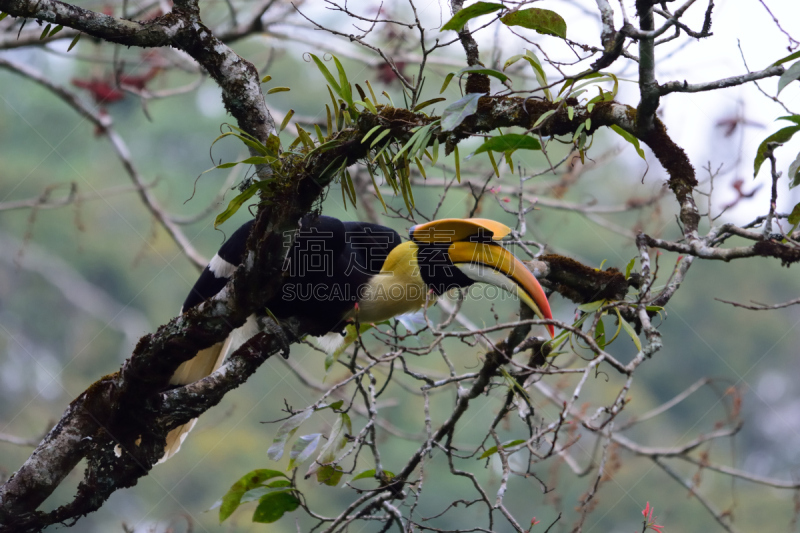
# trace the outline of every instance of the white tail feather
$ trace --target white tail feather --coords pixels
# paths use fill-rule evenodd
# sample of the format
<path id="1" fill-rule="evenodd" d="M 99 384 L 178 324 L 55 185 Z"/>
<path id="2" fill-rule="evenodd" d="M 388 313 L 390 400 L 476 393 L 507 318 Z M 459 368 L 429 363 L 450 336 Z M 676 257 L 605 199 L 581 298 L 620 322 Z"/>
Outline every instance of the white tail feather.
<path id="1" fill-rule="evenodd" d="M 345 343 L 345 337 L 337 332 L 331 332 L 315 339 L 320 348 L 327 354 L 333 354 Z"/>
<path id="2" fill-rule="evenodd" d="M 218 343 L 206 349 L 199 351 L 195 357 L 181 364 L 170 379 L 170 385 L 186 385 L 199 380 L 211 374 L 221 366 L 226 357 L 237 349 L 251 337 L 258 332 L 258 326 L 254 315 L 251 315 L 242 326 L 231 331 L 224 343 Z M 188 422 L 171 430 L 167 436 L 164 454 L 157 464 L 164 462 L 179 451 L 183 442 L 198 420 L 193 419 Z"/>

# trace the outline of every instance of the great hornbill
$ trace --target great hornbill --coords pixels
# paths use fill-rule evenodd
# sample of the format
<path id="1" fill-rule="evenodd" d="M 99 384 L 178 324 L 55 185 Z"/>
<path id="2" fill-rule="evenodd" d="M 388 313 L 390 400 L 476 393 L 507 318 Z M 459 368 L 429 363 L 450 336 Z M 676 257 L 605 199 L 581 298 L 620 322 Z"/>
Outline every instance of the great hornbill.
<path id="1" fill-rule="evenodd" d="M 301 330 L 313 336 L 325 336 L 321 343 L 330 352 L 342 344 L 344 326 L 355 321 L 364 324 L 381 322 L 402 314 L 420 310 L 431 298 L 428 293 L 438 296 L 453 288 L 465 288 L 477 282 L 490 283 L 516 295 L 531 308 L 539 318 L 553 318 L 545 293 L 531 272 L 515 257 L 497 242 L 512 231 L 506 225 L 487 219 L 444 219 L 413 226 L 409 232 L 410 240 L 404 241 L 395 230 L 381 225 L 362 222 L 345 222 L 326 216 L 305 215 L 302 219 L 292 245 L 288 250 L 283 268 L 286 279 L 280 292 L 265 307 L 274 317 L 299 319 Z M 222 290 L 244 258 L 246 242 L 253 224 L 252 220 L 239 227 L 223 245 L 202 273 L 183 304 L 182 312 L 199 304 Z M 170 385 L 184 385 L 201 379 L 216 370 L 226 357 L 259 331 L 259 319 L 267 316 L 266 311 L 260 318 L 252 314 L 243 326 L 233 330 L 225 341 L 200 351 L 194 358 L 180 365 L 170 380 Z M 196 419 L 169 432 L 162 462 L 178 451 L 186 435 L 195 424 Z M 546 325 L 551 338 L 554 334 L 553 325 Z"/>

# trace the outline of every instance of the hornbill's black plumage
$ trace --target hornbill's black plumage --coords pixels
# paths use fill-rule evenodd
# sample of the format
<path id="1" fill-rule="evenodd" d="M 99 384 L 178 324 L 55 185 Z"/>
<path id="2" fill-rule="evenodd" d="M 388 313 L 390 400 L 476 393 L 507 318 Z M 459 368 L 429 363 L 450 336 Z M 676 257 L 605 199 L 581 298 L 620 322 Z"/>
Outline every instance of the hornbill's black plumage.
<path id="1" fill-rule="evenodd" d="M 548 302 L 541 287 L 527 268 L 496 242 L 511 232 L 508 227 L 487 219 L 445 219 L 414 226 L 409 232 L 410 240 L 404 241 L 396 231 L 381 225 L 362 222 L 344 222 L 331 217 L 307 215 L 302 220 L 283 267 L 287 277 L 280 294 L 267 303 L 266 308 L 277 318 L 293 317 L 299 320 L 301 330 L 313 336 L 329 335 L 328 349 L 334 349 L 344 339 L 340 334 L 348 322 L 377 323 L 401 314 L 419 310 L 425 304 L 429 290 L 438 296 L 450 289 L 467 287 L 476 282 L 491 283 L 518 295 L 540 318 L 552 318 Z M 182 312 L 214 296 L 223 289 L 244 257 L 246 242 L 253 224 L 250 220 L 231 235 L 201 274 L 184 303 Z M 259 330 L 258 316 L 251 316 L 243 326 L 232 331 L 226 341 L 203 350 L 176 370 L 170 381 L 174 385 L 188 384 L 207 376 L 220 366 L 225 358 Z M 196 419 L 170 432 L 162 462 L 177 452 Z M 547 325 L 550 336 L 554 334 L 553 326 Z"/>

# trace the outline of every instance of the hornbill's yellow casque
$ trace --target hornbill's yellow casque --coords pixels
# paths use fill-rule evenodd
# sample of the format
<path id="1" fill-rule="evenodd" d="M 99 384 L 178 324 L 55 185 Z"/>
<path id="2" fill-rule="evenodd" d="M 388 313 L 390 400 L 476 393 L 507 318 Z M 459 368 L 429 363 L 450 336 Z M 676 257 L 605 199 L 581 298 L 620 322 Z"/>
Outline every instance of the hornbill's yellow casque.
<path id="1" fill-rule="evenodd" d="M 410 240 L 404 242 L 397 232 L 382 225 L 360 222 L 344 222 L 331 217 L 308 215 L 301 220 L 300 228 L 287 255 L 283 270 L 287 275 L 282 292 L 266 305 L 267 309 L 278 318 L 294 317 L 300 321 L 301 330 L 315 336 L 325 335 L 327 350 L 333 350 L 342 343 L 342 331 L 348 322 L 377 323 L 405 313 L 417 311 L 425 305 L 427 292 L 431 291 L 438 296 L 452 288 L 465 288 L 477 282 L 493 284 L 517 295 L 541 318 L 553 318 L 544 291 L 529 270 L 497 241 L 510 233 L 511 229 L 500 223 L 485 219 L 444 219 L 414 226 L 409 231 Z M 241 226 L 223 245 L 200 276 L 184 303 L 182 311 L 197 305 L 221 291 L 243 259 L 246 241 L 253 225 L 252 221 Z M 203 350 L 177 369 L 170 382 L 174 386 L 192 383 L 210 374 L 221 365 L 225 357 L 259 331 L 259 317 L 252 315 L 243 326 L 232 331 L 226 341 Z M 177 452 L 196 419 L 170 432 L 162 462 Z M 547 325 L 550 336 L 554 335 L 553 325 Z"/>

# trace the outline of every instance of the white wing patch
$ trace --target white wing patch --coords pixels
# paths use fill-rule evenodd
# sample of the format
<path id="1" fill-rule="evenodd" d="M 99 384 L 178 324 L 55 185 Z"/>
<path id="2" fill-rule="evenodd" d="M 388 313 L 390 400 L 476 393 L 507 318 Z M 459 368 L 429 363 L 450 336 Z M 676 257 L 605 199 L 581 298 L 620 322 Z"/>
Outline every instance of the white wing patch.
<path id="1" fill-rule="evenodd" d="M 213 273 L 216 278 L 224 278 L 228 279 L 232 277 L 237 267 L 233 264 L 220 257 L 217 253 L 208 264 L 208 269 Z"/>

